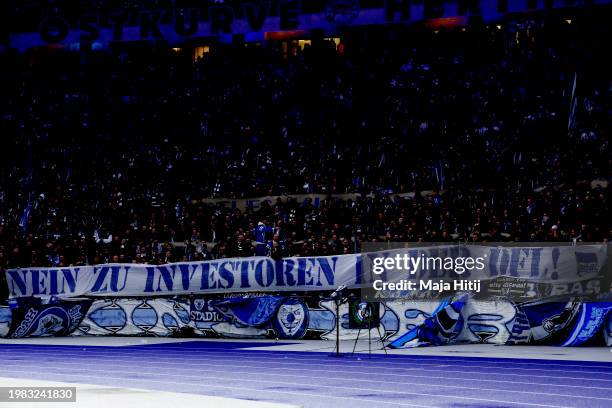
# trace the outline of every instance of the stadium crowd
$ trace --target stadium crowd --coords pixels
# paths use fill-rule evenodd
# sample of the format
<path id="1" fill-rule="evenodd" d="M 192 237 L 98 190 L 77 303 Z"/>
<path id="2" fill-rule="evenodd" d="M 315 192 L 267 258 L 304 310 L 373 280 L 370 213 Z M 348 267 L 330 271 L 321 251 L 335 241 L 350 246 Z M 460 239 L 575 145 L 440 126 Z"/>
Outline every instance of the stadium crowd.
<path id="1" fill-rule="evenodd" d="M 352 253 L 365 241 L 602 241 L 612 238 L 610 189 L 612 157 L 609 142 L 612 125 L 612 70 L 606 57 L 610 25 L 579 26 L 579 22 L 537 20 L 445 31 L 402 28 L 355 30 L 337 42 L 320 39 L 307 44 L 215 45 L 196 62 L 183 52 L 152 47 L 116 49 L 112 52 L 31 52 L 21 56 L 9 51 L 0 57 L 2 160 L 0 167 L 0 269 L 29 266 L 61 266 L 110 262 L 160 263 L 262 254 L 277 257 Z M 209 197 L 243 198 L 313 193 L 326 195 L 318 206 L 311 200 L 279 199 L 254 210 L 240 210 L 202 202 Z"/>

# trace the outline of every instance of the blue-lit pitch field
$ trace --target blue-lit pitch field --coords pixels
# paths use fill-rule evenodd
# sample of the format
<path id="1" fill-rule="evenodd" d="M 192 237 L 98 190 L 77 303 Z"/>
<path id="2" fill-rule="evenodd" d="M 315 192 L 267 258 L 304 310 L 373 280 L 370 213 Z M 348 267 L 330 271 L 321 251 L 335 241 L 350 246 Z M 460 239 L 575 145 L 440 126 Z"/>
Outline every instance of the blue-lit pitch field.
<path id="1" fill-rule="evenodd" d="M 287 406 L 318 407 L 558 407 L 612 407 L 612 351 L 605 348 L 505 347 L 471 345 L 392 351 L 386 357 L 380 350 L 369 356 L 367 342 L 357 344 L 358 353 L 351 356 L 352 342 L 344 341 L 341 346 L 348 354 L 338 358 L 329 356 L 334 344 L 322 341 L 276 343 L 272 341 L 248 341 L 122 338 L 64 338 L 60 339 L 2 340 L 0 351 L 0 385 L 63 383 L 90 384 L 77 388 L 77 404 L 65 402 L 64 406 L 104 406 L 105 397 L 114 408 L 133 400 L 130 406 L 167 406 L 167 400 L 176 401 L 174 407 L 268 407 Z M 0 407 L 25 407 L 24 403 L 0 403 Z"/>

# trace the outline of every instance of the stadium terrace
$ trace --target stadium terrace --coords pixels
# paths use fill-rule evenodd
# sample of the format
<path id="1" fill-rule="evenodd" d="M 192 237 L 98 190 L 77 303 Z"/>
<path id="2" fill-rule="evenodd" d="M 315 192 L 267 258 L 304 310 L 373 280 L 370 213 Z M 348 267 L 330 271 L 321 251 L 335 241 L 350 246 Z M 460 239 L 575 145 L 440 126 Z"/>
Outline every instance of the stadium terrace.
<path id="1" fill-rule="evenodd" d="M 609 59 L 612 13 L 611 0 L 575 2 L 563 0 L 301 0 L 128 0 L 107 0 L 2 2 L 0 47 L 0 253 L 0 406 L 8 387 L 52 385 L 78 391 L 79 408 L 119 408 L 122 396 L 139 398 L 128 405 L 155 408 L 197 406 L 343 408 L 398 406 L 480 408 L 522 406 L 610 408 L 612 371 L 612 63 Z"/>

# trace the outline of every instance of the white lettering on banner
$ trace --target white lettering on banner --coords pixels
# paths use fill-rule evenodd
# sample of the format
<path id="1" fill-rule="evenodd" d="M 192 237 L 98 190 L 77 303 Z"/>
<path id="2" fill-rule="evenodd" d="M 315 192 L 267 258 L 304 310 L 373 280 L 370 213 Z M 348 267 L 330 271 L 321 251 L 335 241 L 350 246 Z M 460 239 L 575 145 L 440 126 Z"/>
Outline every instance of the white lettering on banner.
<path id="1" fill-rule="evenodd" d="M 484 268 L 467 270 L 461 273 L 462 278 L 488 280 L 500 277 L 512 277 L 554 284 L 557 293 L 589 293 L 598 288 L 599 282 L 592 280 L 599 276 L 607 259 L 607 245 L 592 245 L 560 247 L 490 247 L 475 245 L 447 245 L 442 246 L 404 249 L 358 254 L 318 257 L 298 257 L 276 260 L 266 257 L 232 258 L 209 261 L 160 265 L 112 264 L 59 268 L 28 268 L 7 270 L 6 275 L 10 297 L 39 296 L 146 296 L 203 293 L 236 292 L 319 291 L 334 290 L 341 285 L 351 288 L 371 287 L 374 281 L 398 282 L 407 277 L 399 273 L 393 276 L 386 271 L 381 274 L 366 273 L 365 263 L 372 265 L 374 259 L 382 257 L 396 257 L 401 253 L 416 258 L 427 256 L 481 258 L 485 260 Z M 446 277 L 456 277 L 457 271 L 441 270 L 435 265 L 422 262 L 408 273 L 419 279 L 438 279 Z"/>

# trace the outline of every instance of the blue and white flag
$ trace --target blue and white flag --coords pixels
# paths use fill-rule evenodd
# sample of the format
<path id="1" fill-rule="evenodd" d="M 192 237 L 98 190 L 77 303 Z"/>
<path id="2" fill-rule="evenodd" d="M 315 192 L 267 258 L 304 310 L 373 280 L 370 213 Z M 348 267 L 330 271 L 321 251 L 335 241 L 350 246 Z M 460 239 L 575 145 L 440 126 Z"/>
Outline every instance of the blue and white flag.
<path id="1" fill-rule="evenodd" d="M 464 324 L 464 320 L 460 312 L 468 299 L 468 295 L 465 294 L 460 296 L 452 302 L 448 299 L 443 300 L 431 317 L 427 318 L 424 323 L 414 328 L 388 345 L 392 348 L 409 348 L 422 346 L 439 345 L 447 344 L 457 337 L 462 331 Z"/>
<path id="2" fill-rule="evenodd" d="M 280 296 L 264 296 L 262 297 L 243 297 L 231 298 L 210 302 L 215 309 L 229 320 L 234 321 L 246 326 L 261 326 L 269 323 L 272 318 L 285 298 Z"/>
<path id="3" fill-rule="evenodd" d="M 29 218 L 31 210 L 32 205 L 31 204 L 31 193 L 28 197 L 28 203 L 24 210 L 20 219 L 19 226 L 23 233 L 27 231 L 27 225 Z"/>
<path id="4" fill-rule="evenodd" d="M 609 312 L 608 315 L 607 322 L 604 326 L 603 335 L 604 333 L 604 340 L 606 344 L 608 347 L 612 347 L 612 312 Z"/>
<path id="5" fill-rule="evenodd" d="M 576 321 L 572 328 L 570 333 L 560 346 L 578 346 L 584 344 L 596 335 L 605 323 L 612 307 L 612 302 L 607 302 L 595 303 L 585 302 L 580 305 Z"/>
<path id="6" fill-rule="evenodd" d="M 549 341 L 555 336 L 572 325 L 580 308 L 580 302 L 575 301 L 565 302 L 552 302 L 549 300 L 540 300 L 527 303 L 520 306 L 521 311 L 526 315 L 529 321 L 531 336 L 531 340 L 537 342 Z"/>
<path id="7" fill-rule="evenodd" d="M 16 307 L 12 311 L 12 318 L 11 327 L 6 337 L 13 338 L 55 336 L 66 336 L 71 334 L 78 326 L 91 305 L 92 300 L 84 299 L 65 301 L 61 301 L 51 304 L 41 304 L 40 299 L 20 299 Z"/>
<path id="8" fill-rule="evenodd" d="M 577 78 L 577 73 L 574 74 L 573 82 L 570 99 L 570 109 L 568 121 L 568 132 L 570 132 L 574 129 L 575 125 L 576 116 L 577 102 L 576 92 Z"/>

